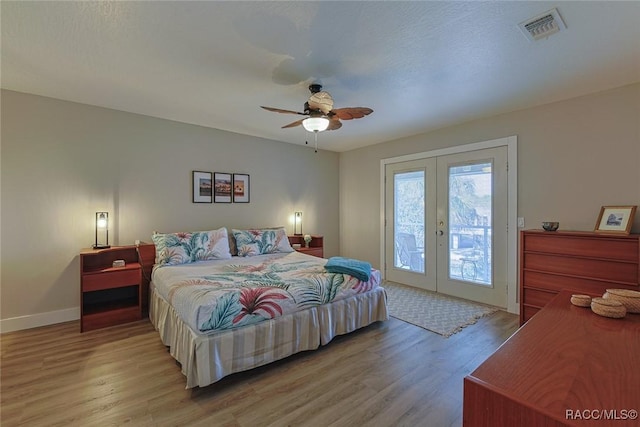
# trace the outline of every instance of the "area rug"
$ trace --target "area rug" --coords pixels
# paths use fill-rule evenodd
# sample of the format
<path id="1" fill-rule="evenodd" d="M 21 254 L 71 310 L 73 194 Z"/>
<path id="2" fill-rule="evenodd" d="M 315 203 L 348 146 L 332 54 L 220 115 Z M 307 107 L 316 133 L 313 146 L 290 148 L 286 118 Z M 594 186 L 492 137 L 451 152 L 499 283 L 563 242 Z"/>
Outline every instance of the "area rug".
<path id="1" fill-rule="evenodd" d="M 476 323 L 478 319 L 498 311 L 497 308 L 413 287 L 403 285 L 392 282 L 385 281 L 383 285 L 387 292 L 389 314 L 393 317 L 447 337 L 459 332 L 466 326 Z"/>

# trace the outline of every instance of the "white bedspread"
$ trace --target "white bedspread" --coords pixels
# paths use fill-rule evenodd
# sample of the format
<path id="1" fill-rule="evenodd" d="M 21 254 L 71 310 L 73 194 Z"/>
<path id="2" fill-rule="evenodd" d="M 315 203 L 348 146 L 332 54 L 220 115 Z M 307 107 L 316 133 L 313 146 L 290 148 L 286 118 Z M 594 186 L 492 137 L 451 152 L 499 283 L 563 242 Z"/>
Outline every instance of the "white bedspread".
<path id="1" fill-rule="evenodd" d="M 213 260 L 175 266 L 166 266 L 155 269 L 152 278 L 157 293 L 173 306 L 178 316 L 192 329 L 200 333 L 209 333 L 246 326 L 336 301 L 370 291 L 378 286 L 381 279 L 379 271 L 373 270 L 369 281 L 363 282 L 349 275 L 329 273 L 323 268 L 327 260 L 295 252 L 248 257 L 235 257 L 230 260 Z"/>

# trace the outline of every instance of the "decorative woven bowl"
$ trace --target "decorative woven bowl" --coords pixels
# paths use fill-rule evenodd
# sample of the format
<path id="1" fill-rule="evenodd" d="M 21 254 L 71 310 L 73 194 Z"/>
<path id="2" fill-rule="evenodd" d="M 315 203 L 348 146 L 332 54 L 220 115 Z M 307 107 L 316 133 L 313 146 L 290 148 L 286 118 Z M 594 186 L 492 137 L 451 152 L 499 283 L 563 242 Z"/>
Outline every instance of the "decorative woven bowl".
<path id="1" fill-rule="evenodd" d="M 587 295 L 575 294 L 573 295 L 572 295 L 570 300 L 573 305 L 581 307 L 590 307 L 592 299 L 591 296 Z"/>
<path id="2" fill-rule="evenodd" d="M 625 306 L 628 313 L 633 313 L 640 314 L 640 292 L 632 290 L 626 289 L 607 289 L 602 298 L 620 302 Z"/>
<path id="3" fill-rule="evenodd" d="M 555 231 L 557 230 L 559 226 L 559 222 L 553 222 L 545 221 L 547 222 L 542 222 L 542 228 L 546 231 Z"/>
<path id="4" fill-rule="evenodd" d="M 624 305 L 618 301 L 610 300 L 612 299 L 597 298 L 593 298 L 591 302 L 591 308 L 593 312 L 597 314 L 605 317 L 614 318 L 621 318 L 625 317 L 626 313 L 626 309 Z"/>

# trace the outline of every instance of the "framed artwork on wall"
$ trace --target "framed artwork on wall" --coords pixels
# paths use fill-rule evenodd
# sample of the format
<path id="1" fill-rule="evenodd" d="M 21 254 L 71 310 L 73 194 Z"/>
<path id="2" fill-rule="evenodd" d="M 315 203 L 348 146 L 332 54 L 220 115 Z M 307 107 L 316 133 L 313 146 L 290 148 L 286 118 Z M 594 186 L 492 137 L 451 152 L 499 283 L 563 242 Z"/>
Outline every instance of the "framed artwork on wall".
<path id="1" fill-rule="evenodd" d="M 192 173 L 192 203 L 212 203 L 212 172 L 194 171 Z"/>
<path id="2" fill-rule="evenodd" d="M 231 203 L 232 199 L 232 175 L 229 173 L 214 172 L 214 203 Z"/>
<path id="3" fill-rule="evenodd" d="M 250 178 L 248 174 L 233 174 L 233 203 L 249 203 L 250 199 Z"/>
<path id="4" fill-rule="evenodd" d="M 637 206 L 602 206 L 595 228 L 595 232 L 610 233 L 616 233 L 629 234 L 632 226 L 635 213 Z"/>

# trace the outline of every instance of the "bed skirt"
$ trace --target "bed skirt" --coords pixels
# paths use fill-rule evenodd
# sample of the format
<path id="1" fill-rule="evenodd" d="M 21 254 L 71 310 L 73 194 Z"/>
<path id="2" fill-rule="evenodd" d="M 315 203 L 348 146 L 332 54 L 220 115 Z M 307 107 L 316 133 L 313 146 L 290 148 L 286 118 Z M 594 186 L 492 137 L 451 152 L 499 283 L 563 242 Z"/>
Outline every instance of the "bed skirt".
<path id="1" fill-rule="evenodd" d="M 170 353 L 180 364 L 187 381 L 186 388 L 203 387 L 213 383 L 230 374 L 247 370 L 276 361 L 305 350 L 313 350 L 330 342 L 335 336 L 346 334 L 378 321 L 383 321 L 389 318 L 386 302 L 386 294 L 383 288 L 376 288 L 369 292 L 355 295 L 349 298 L 240 328 L 206 335 L 196 333 L 183 322 L 172 307 L 155 290 L 152 283 L 150 289 L 149 319 L 159 332 L 162 343 L 170 348 Z"/>

